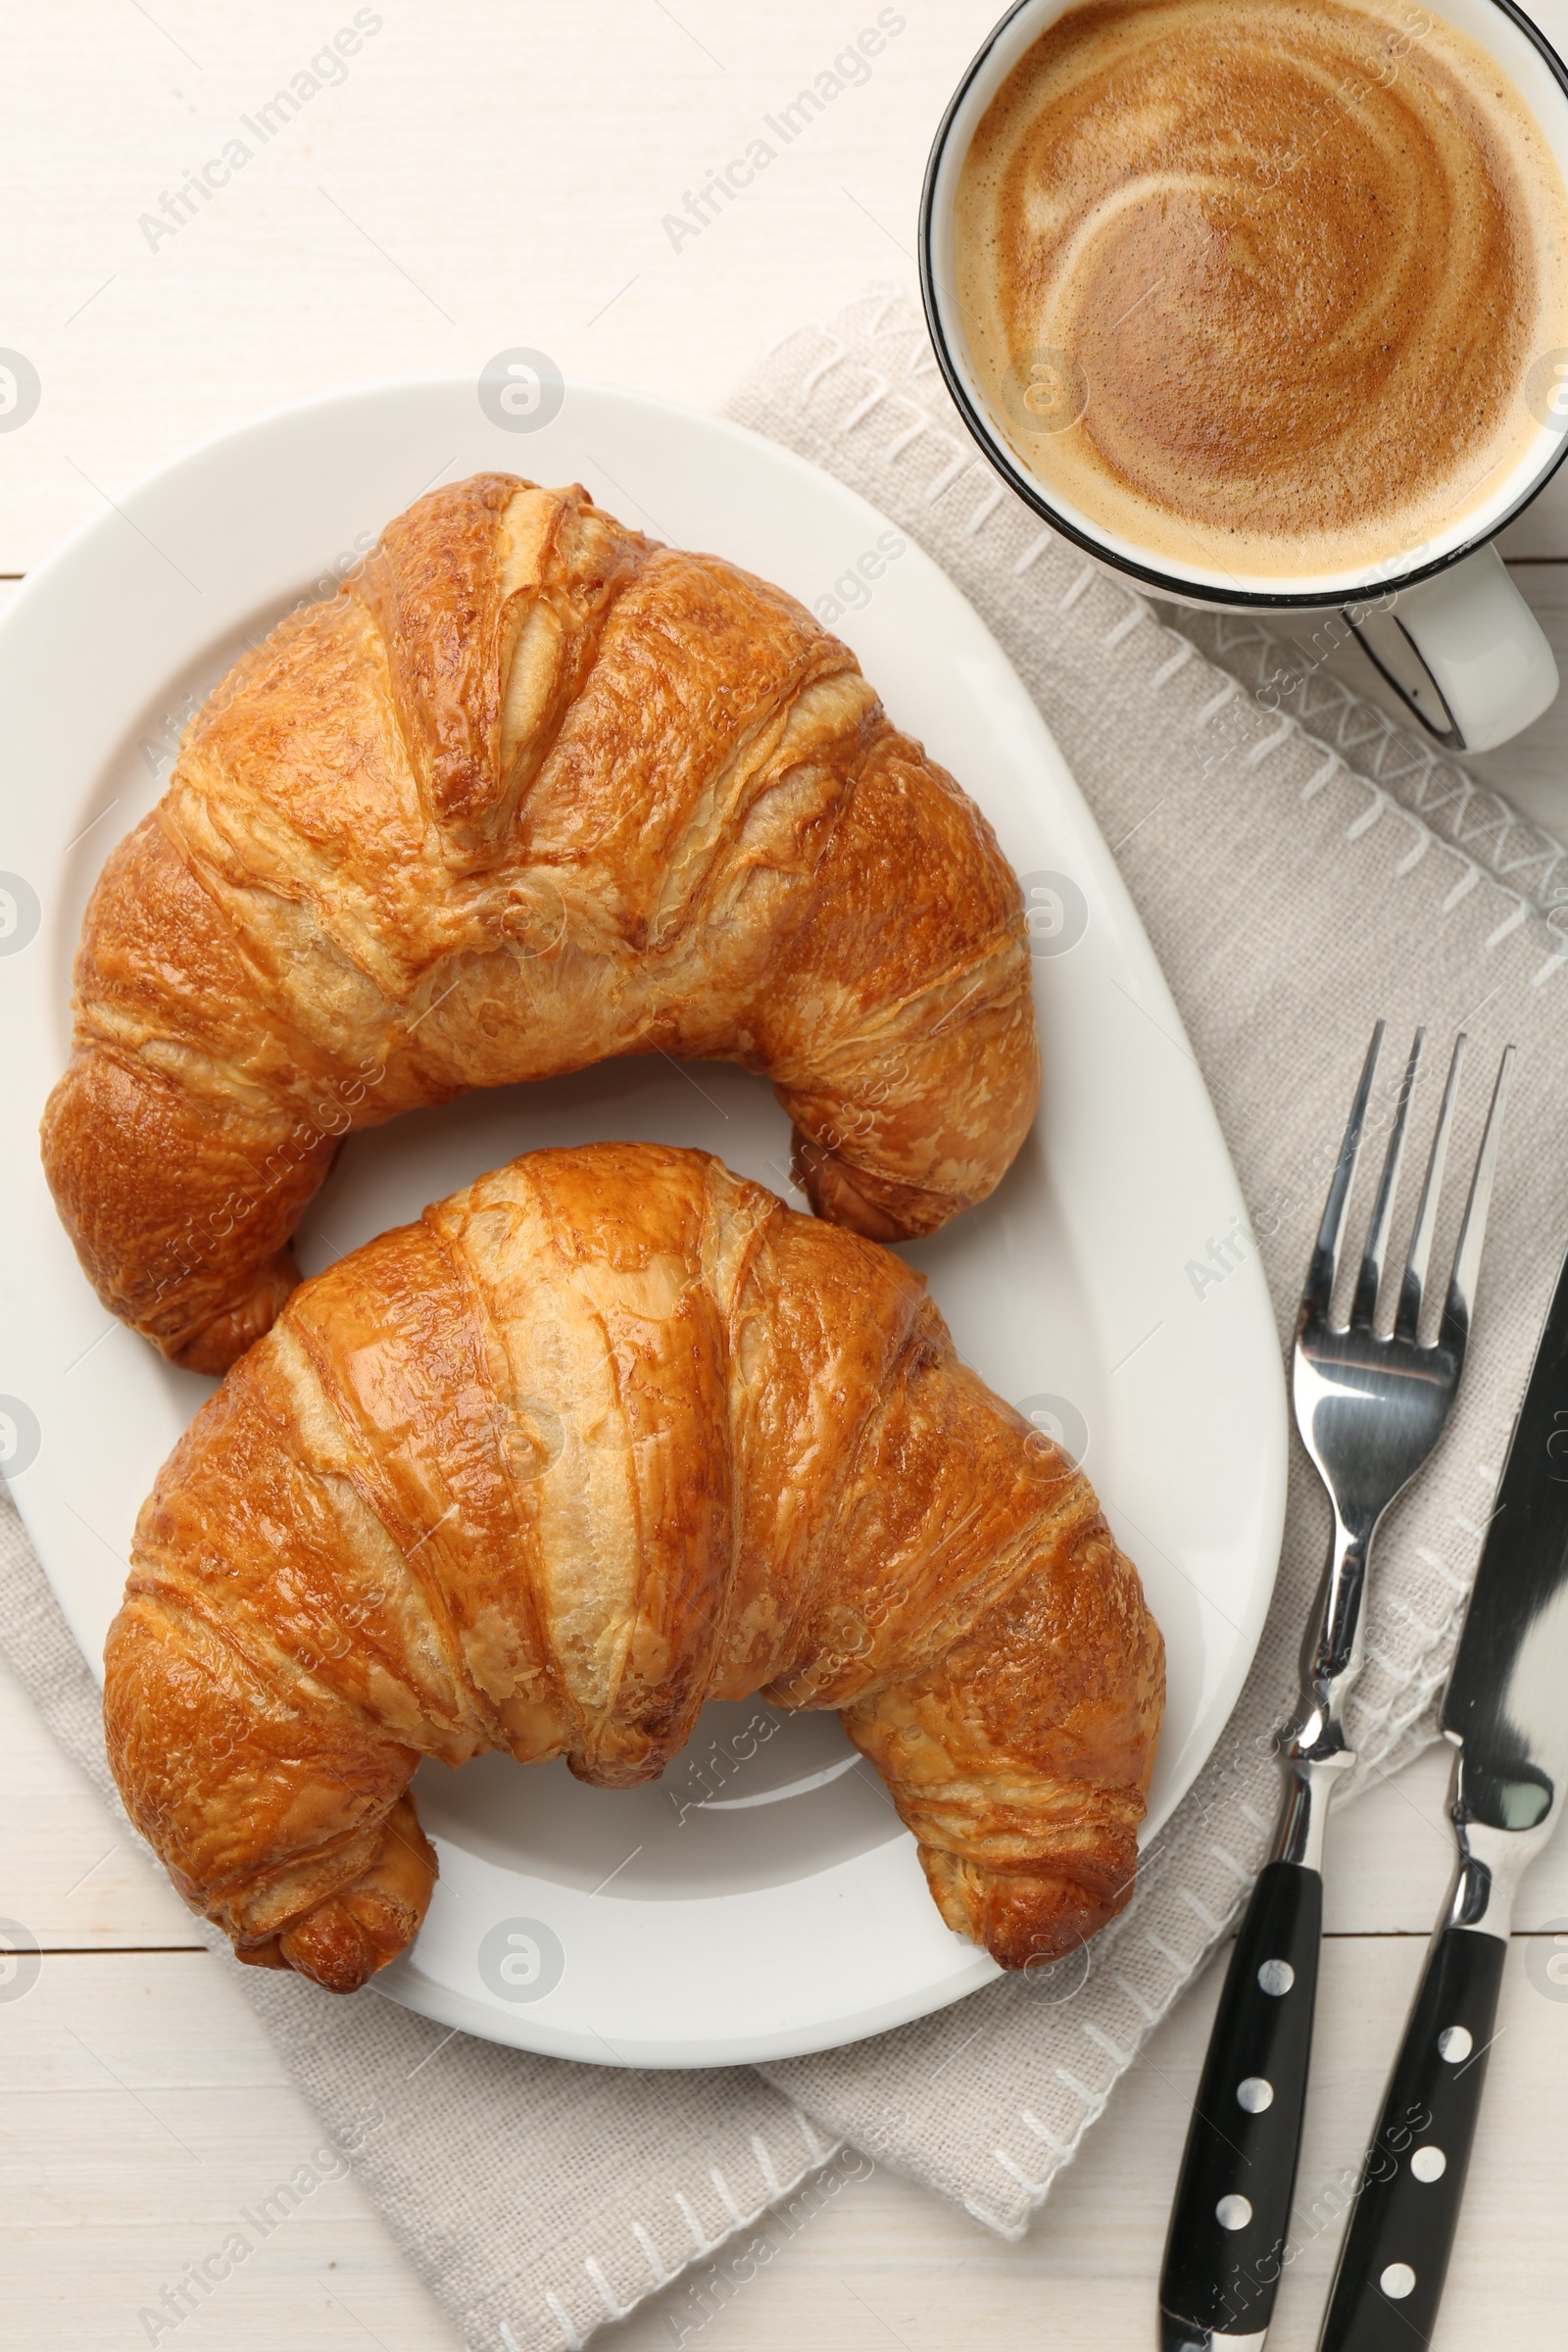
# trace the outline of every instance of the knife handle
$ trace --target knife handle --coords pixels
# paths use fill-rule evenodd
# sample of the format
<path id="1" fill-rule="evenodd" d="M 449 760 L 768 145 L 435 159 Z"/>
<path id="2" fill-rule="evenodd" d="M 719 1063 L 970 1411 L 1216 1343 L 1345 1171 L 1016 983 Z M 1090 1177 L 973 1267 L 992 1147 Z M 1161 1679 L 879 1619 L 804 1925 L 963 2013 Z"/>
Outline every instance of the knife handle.
<path id="1" fill-rule="evenodd" d="M 1507 1952 L 1506 1940 L 1482 1930 L 1448 1927 L 1438 1936 L 1431 1951 L 1388 2087 L 1379 2126 L 1366 2157 L 1320 2339 L 1320 2352 L 1412 2352 L 1433 2334 L 1459 2214 Z"/>
<path id="2" fill-rule="evenodd" d="M 1220 1999 L 1191 2124 L 1169 2228 L 1160 2284 L 1162 2352 L 1205 2352 L 1211 2338 L 1263 2341 L 1285 2261 L 1310 2056 L 1322 1921 L 1322 1879 L 1316 1868 L 1276 1860 L 1262 1869 L 1244 1917 Z"/>

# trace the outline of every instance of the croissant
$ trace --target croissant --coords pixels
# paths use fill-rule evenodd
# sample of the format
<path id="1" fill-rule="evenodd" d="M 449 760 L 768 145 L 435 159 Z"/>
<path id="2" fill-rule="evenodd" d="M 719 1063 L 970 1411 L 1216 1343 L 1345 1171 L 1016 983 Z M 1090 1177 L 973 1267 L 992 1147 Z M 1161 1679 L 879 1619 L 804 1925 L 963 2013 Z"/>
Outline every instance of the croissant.
<path id="1" fill-rule="evenodd" d="M 470 1089 L 559 1074 L 612 1055 L 663 1054 L 733 1060 L 768 1076 L 794 1122 L 797 1173 L 821 1215 L 882 1239 L 927 1233 L 995 1188 L 1030 1126 L 1040 1083 L 1021 893 L 985 820 L 952 779 L 892 726 L 851 654 L 791 598 L 722 561 L 658 546 L 598 511 L 585 494 L 485 473 L 418 500 L 337 595 L 289 616 L 232 669 L 190 724 L 165 799 L 109 858 L 86 913 L 76 967 L 74 1054 L 43 1117 L 44 1163 L 61 1214 L 104 1304 L 191 1369 L 220 1372 L 268 1326 L 298 1278 L 287 1242 L 346 1133 Z"/>
<path id="2" fill-rule="evenodd" d="M 762 1693 L 784 1708 L 832 1708 L 888 1784 L 944 1920 L 1012 1969 L 1049 1959 L 1097 1930 L 1128 1897 L 1162 1704 L 1164 1651 L 1140 1587 L 1081 1471 L 960 1363 L 921 1277 L 877 1244 L 795 1212 L 705 1152 L 609 1143 L 525 1155 L 308 1280 L 197 1415 L 141 1512 L 123 1605 L 108 1635 L 104 1713 L 111 1763 L 127 1807 L 190 1905 L 223 1927 L 244 1961 L 293 1968 L 335 1990 L 354 1990 L 408 1943 L 424 1916 L 436 1869 L 407 1788 L 417 1762 L 507 1750 L 521 1763 L 564 1755 L 583 1781 L 619 1788 L 654 1778 L 684 1743 L 705 1701 Z"/>

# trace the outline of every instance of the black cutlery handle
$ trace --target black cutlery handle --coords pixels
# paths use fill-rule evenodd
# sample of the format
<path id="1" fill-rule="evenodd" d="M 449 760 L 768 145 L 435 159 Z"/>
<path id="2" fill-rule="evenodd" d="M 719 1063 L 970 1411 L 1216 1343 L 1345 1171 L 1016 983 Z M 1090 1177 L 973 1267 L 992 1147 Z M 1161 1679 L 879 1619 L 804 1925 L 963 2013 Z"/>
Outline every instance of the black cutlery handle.
<path id="1" fill-rule="evenodd" d="M 1368 2151 L 1342 2251 L 1320 2342 L 1320 2352 L 1410 2352 L 1432 2336 L 1454 2237 L 1492 2041 L 1507 1947 L 1506 1940 L 1482 1931 L 1449 1927 L 1433 1945 L 1389 2084 L 1377 2132 Z"/>
<path id="2" fill-rule="evenodd" d="M 1259 2337 L 1267 2328 L 1285 2260 L 1309 2065 L 1321 1934 L 1322 1879 L 1316 1869 L 1278 1860 L 1264 1866 L 1245 1914 L 1218 2007 L 1191 2124 L 1168 2232 L 1160 2288 L 1162 2352 L 1205 2352 L 1210 2336 Z"/>

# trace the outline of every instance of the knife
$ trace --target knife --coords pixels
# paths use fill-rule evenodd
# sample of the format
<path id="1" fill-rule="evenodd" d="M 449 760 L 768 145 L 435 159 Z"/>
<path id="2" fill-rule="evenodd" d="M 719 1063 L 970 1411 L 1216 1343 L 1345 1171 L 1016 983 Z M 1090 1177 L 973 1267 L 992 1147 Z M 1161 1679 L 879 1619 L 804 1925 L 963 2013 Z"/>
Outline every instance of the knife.
<path id="1" fill-rule="evenodd" d="M 1457 2223 L 1495 2020 L 1516 1890 L 1522 1874 L 1551 1837 L 1568 1778 L 1568 1266 L 1563 1264 L 1513 1433 L 1441 1717 L 1442 1730 L 1457 1749 L 1450 1805 L 1459 1857 L 1450 1897 L 1438 1926 L 1362 2172 L 1319 2344 L 1320 2352 L 1408 2352 L 1431 2340 Z"/>

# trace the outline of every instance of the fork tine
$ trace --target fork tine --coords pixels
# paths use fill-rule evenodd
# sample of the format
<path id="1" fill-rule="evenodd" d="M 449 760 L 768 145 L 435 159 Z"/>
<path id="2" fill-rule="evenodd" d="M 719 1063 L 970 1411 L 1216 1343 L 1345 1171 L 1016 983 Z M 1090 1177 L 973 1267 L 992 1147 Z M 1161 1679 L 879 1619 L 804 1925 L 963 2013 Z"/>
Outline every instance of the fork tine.
<path id="1" fill-rule="evenodd" d="M 1512 1045 L 1506 1047 L 1500 1059 L 1488 1119 L 1471 1185 L 1443 1317 L 1443 1338 L 1462 1351 L 1467 1337 L 1483 1248 L 1500 1136 L 1503 1108 L 1516 1051 Z"/>
<path id="2" fill-rule="evenodd" d="M 1327 1319 L 1338 1267 L 1348 1198 L 1362 1137 L 1369 1100 L 1386 1025 L 1380 1017 L 1376 1023 L 1338 1157 L 1301 1298 L 1301 1319 Z"/>
<path id="3" fill-rule="evenodd" d="M 1394 1336 L 1414 1343 L 1418 1337 L 1426 1282 L 1457 1090 L 1467 1043 L 1464 1032 L 1456 1036 L 1402 1280 Z"/>
<path id="4" fill-rule="evenodd" d="M 1350 1315 L 1350 1326 L 1374 1329 L 1387 1239 L 1401 1163 L 1409 1104 L 1424 1045 L 1425 1029 L 1417 1028 L 1399 1093 L 1395 1120 L 1384 1163 L 1359 1271 Z"/>

